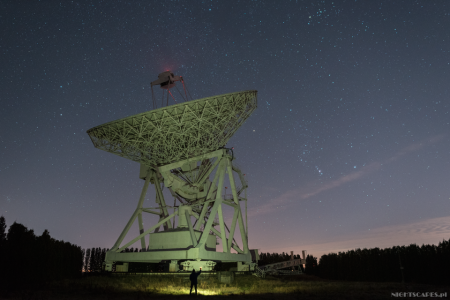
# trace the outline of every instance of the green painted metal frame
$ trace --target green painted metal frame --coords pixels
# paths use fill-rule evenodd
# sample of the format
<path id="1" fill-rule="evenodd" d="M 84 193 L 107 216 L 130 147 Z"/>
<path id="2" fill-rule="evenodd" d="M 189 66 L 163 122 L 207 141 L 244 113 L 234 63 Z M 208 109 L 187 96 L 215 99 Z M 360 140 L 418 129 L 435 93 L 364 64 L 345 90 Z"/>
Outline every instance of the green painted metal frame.
<path id="1" fill-rule="evenodd" d="M 193 203 L 192 206 L 202 206 L 200 215 L 194 212 L 185 211 L 193 248 L 187 250 L 180 256 L 183 251 L 166 251 L 166 259 L 185 259 L 193 249 L 197 251 L 196 259 L 210 259 L 221 260 L 222 252 L 206 253 L 205 245 L 210 231 L 222 241 L 223 253 L 230 253 L 233 248 L 237 253 L 232 256 L 235 261 L 248 261 L 252 259 L 249 255 L 247 230 L 244 226 L 240 203 L 240 199 L 237 194 L 233 173 L 232 157 L 228 154 L 226 149 L 220 149 L 190 159 L 160 167 L 156 169 L 149 168 L 143 188 L 135 211 L 116 242 L 107 255 L 106 260 L 113 256 L 122 256 L 122 261 L 130 261 L 127 257 L 127 253 L 119 253 L 140 239 L 142 249 L 146 249 L 145 236 L 165 225 L 171 226 L 170 220 L 178 216 L 178 210 L 169 215 L 160 186 L 159 174 L 163 174 L 184 164 L 193 161 L 199 161 L 209 158 L 217 158 L 211 169 L 216 169 L 214 179 L 204 201 Z M 160 219 L 158 223 L 144 231 L 141 217 L 142 212 L 159 214 L 149 208 L 144 208 L 142 204 L 152 178 L 160 210 Z M 233 198 L 232 202 L 223 199 L 222 194 L 226 172 L 230 182 Z M 234 208 L 233 217 L 231 223 L 231 230 L 227 231 L 228 227 L 223 217 L 223 204 Z M 124 239 L 137 217 L 139 224 L 139 234 L 126 243 L 122 245 Z M 132 254 L 135 261 L 137 256 L 142 257 L 142 261 L 152 261 L 162 254 L 155 252 L 141 252 Z M 236 227 L 239 227 L 242 244 L 242 250 L 236 242 L 234 236 Z M 196 238 L 194 230 L 199 230 L 204 223 L 203 231 L 199 239 Z M 220 231 L 214 228 L 214 219 L 218 215 Z M 212 189 L 217 185 L 216 197 L 212 199 Z M 190 219 L 191 215 L 197 220 L 195 228 Z M 211 203 L 213 203 L 208 219 L 205 217 Z M 208 170 L 208 177 L 204 176 L 201 180 L 205 181 L 214 170 Z M 242 175 L 239 170 L 237 175 Z"/>
<path id="2" fill-rule="evenodd" d="M 243 91 L 200 99 L 160 108 L 111 122 L 92 128 L 87 131 L 95 147 L 122 157 L 150 166 L 160 166 L 180 161 L 216 150 L 224 146 L 234 133 L 245 121 L 257 107 L 257 91 Z"/>
<path id="3" fill-rule="evenodd" d="M 136 208 L 111 250 L 107 252 L 106 261 L 153 261 L 175 259 L 210 259 L 226 261 L 251 261 L 248 245 L 248 234 L 246 182 L 241 171 L 232 162 L 233 158 L 223 148 L 234 133 L 246 120 L 257 107 L 257 91 L 252 90 L 215 96 L 164 107 L 111 122 L 92 128 L 87 131 L 95 147 L 114 154 L 140 163 L 148 167 L 144 185 Z M 171 229 L 179 212 L 174 207 L 174 213 L 169 214 L 161 187 L 162 182 L 171 176 L 170 171 L 187 163 L 201 161 L 212 158 L 216 160 L 205 173 L 199 174 L 193 186 L 198 189 L 208 186 L 210 176 L 215 169 L 216 173 L 204 200 L 193 201 L 186 204 L 197 209 L 190 214 L 198 220 L 193 226 L 188 212 L 186 216 L 193 248 L 187 250 L 142 252 L 136 253 L 120 253 L 126 248 L 140 240 L 141 248 L 146 250 L 147 246 L 145 237 L 153 231 L 157 233 L 162 225 L 165 231 Z M 210 232 L 222 240 L 223 253 L 207 251 L 205 245 Z M 155 198 L 158 208 L 144 208 L 143 204 L 150 182 L 155 185 Z M 158 223 L 146 230 L 142 218 L 142 212 L 160 216 Z M 222 192 L 226 172 L 230 182 L 233 200 L 223 199 Z M 136 219 L 138 220 L 139 234 L 123 245 L 125 238 Z M 230 230 L 223 216 L 223 204 L 234 209 Z M 243 186 L 238 193 L 232 172 L 237 173 Z M 242 250 L 235 240 L 236 225 L 239 227 L 242 243 Z M 245 200 L 245 226 L 240 203 Z M 203 224 L 203 232 L 198 240 L 195 234 Z M 214 218 L 218 215 L 220 231 L 215 228 Z M 245 199 L 239 195 L 243 189 L 245 193 Z M 232 248 L 238 253 L 230 253 Z M 176 199 L 176 194 L 172 193 Z"/>

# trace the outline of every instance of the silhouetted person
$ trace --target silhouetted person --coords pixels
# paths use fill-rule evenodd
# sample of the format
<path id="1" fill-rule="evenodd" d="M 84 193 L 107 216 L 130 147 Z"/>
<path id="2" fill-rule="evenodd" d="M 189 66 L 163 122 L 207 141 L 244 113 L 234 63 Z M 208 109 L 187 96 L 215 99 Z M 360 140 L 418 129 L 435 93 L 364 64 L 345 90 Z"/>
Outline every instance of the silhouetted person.
<path id="1" fill-rule="evenodd" d="M 200 271 L 197 273 L 195 273 L 195 269 L 193 269 L 191 274 L 190 275 L 191 286 L 190 290 L 190 294 L 192 293 L 192 289 L 194 285 L 195 287 L 195 293 L 197 296 L 197 278 L 201 273 L 201 269 L 202 269 L 200 266 Z"/>

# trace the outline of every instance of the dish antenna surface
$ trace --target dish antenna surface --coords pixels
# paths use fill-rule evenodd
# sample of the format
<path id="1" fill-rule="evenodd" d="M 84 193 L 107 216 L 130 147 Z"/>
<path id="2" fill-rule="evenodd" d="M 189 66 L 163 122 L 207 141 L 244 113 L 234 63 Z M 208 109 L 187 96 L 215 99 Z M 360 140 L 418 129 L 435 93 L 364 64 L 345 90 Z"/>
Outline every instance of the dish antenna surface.
<path id="1" fill-rule="evenodd" d="M 100 149 L 140 163 L 140 178 L 145 181 L 136 209 L 114 245 L 106 254 L 104 266 L 106 271 L 112 271 L 114 263 L 125 262 L 119 270 L 127 271 L 127 262 L 152 262 L 171 261 L 168 270 L 174 272 L 180 270 L 179 261 L 182 260 L 181 269 L 187 271 L 201 267 L 206 271 L 212 270 L 217 261 L 238 262 L 238 271 L 251 270 L 258 251 L 248 249 L 246 180 L 244 175 L 234 162 L 235 158 L 232 149 L 225 148 L 226 143 L 257 107 L 257 91 L 252 90 L 226 94 L 190 101 L 183 77 L 174 75 L 170 70 L 159 74 L 158 80 L 151 82 L 153 110 L 111 122 L 92 128 L 87 131 L 95 147 Z M 155 186 L 154 198 L 156 207 L 144 207 L 144 201 L 150 182 Z M 142 216 L 146 213 L 159 216 L 158 223 L 145 229 Z M 178 103 L 170 90 L 176 88 L 177 81 L 183 83 L 184 95 L 180 92 L 181 98 Z M 154 85 L 159 85 L 163 92 L 161 105 L 158 109 L 153 90 Z M 137 218 L 140 231 L 124 243 L 125 238 Z M 233 211 L 232 221 L 226 224 L 223 212 L 227 207 Z M 140 240 L 141 252 L 126 252 L 129 247 Z M 174 199 L 174 206 L 167 205 L 164 187 L 170 192 L 170 197 Z M 221 240 L 222 251 L 216 250 L 217 240 Z M 229 184 L 232 193 L 227 194 L 227 186 L 224 193 L 224 184 Z M 235 231 L 239 227 L 240 237 L 235 236 Z M 245 202 L 245 212 L 241 208 L 241 202 Z M 168 105 L 171 98 L 176 104 Z"/>

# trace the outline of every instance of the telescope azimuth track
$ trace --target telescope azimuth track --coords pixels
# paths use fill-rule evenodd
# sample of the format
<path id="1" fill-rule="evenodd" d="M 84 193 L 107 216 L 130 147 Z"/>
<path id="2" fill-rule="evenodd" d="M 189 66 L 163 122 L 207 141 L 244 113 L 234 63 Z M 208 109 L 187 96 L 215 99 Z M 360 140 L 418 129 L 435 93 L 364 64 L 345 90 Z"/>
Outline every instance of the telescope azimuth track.
<path id="1" fill-rule="evenodd" d="M 169 270 L 175 272 L 179 270 L 179 260 L 184 271 L 188 271 L 202 267 L 205 271 L 212 270 L 217 261 L 238 263 L 238 271 L 251 270 L 254 265 L 252 261 L 257 257 L 257 250 L 249 250 L 248 243 L 246 181 L 244 175 L 234 162 L 235 158 L 232 149 L 225 148 L 226 143 L 257 107 L 257 91 L 252 90 L 232 93 L 188 101 L 187 90 L 183 78 L 168 71 L 159 74 L 159 79 L 151 83 L 153 107 L 157 107 L 153 90 L 153 85 L 159 85 L 167 98 L 165 106 L 91 128 L 87 132 L 96 148 L 103 150 L 128 159 L 140 163 L 140 176 L 145 182 L 135 210 L 116 242 L 106 254 L 104 265 L 106 271 L 113 271 L 113 263 L 124 262 L 115 270 L 127 271 L 127 262 L 153 262 L 170 261 Z M 180 104 L 169 90 L 176 86 L 176 82 L 182 82 L 186 97 Z M 144 207 L 144 201 L 150 184 L 154 185 L 154 200 L 157 207 Z M 145 228 L 143 220 L 143 214 L 157 215 L 159 219 L 155 225 Z M 124 252 L 127 248 L 140 240 L 141 252 Z M 163 192 L 165 187 L 173 198 L 174 206 L 169 206 Z M 227 224 L 224 217 L 226 209 L 232 212 L 232 221 Z M 137 219 L 139 232 L 134 234 L 128 233 Z M 217 239 L 221 241 L 223 251 L 216 251 Z M 177 104 L 169 105 L 169 94 Z M 225 184 L 230 186 L 231 193 L 227 194 Z M 245 211 L 241 207 L 241 202 L 245 203 Z"/>

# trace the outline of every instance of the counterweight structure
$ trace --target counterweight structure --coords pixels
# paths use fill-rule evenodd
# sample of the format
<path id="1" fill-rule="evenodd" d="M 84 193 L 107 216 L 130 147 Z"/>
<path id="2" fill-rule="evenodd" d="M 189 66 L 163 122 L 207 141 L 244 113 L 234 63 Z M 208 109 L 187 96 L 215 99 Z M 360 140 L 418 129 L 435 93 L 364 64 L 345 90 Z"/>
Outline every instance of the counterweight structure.
<path id="1" fill-rule="evenodd" d="M 245 176 L 236 164 L 232 149 L 225 148 L 226 143 L 257 107 L 257 92 L 252 90 L 221 95 L 165 106 L 143 113 L 97 126 L 87 131 L 95 147 L 140 163 L 140 178 L 145 181 L 136 209 L 112 248 L 106 253 L 105 269 L 111 271 L 114 262 L 150 262 L 171 261 L 169 270 L 174 272 L 179 270 L 179 261 L 183 260 L 181 270 L 189 271 L 201 267 L 206 271 L 212 270 L 217 261 L 230 262 L 238 262 L 238 269 L 248 270 L 252 260 L 252 253 L 248 245 L 246 192 L 247 184 Z M 178 80 L 184 82 L 181 76 L 175 76 L 170 71 L 160 74 L 158 81 L 153 81 L 152 86 L 158 84 L 168 92 Z M 154 185 L 154 199 L 157 205 L 153 207 L 144 207 L 144 201 L 150 183 Z M 143 214 L 156 214 L 159 218 L 157 223 L 149 227 L 144 227 Z M 123 252 L 126 248 L 140 241 L 141 252 Z M 174 200 L 174 205 L 170 207 L 163 191 L 167 188 Z M 228 209 L 233 214 L 231 222 L 227 224 L 224 218 L 224 212 Z M 139 231 L 133 235 L 129 230 L 137 219 Z M 223 251 L 216 251 L 217 240 L 221 240 Z M 224 184 L 229 184 L 232 193 L 226 194 Z M 245 210 L 241 206 L 241 202 L 245 204 Z"/>

